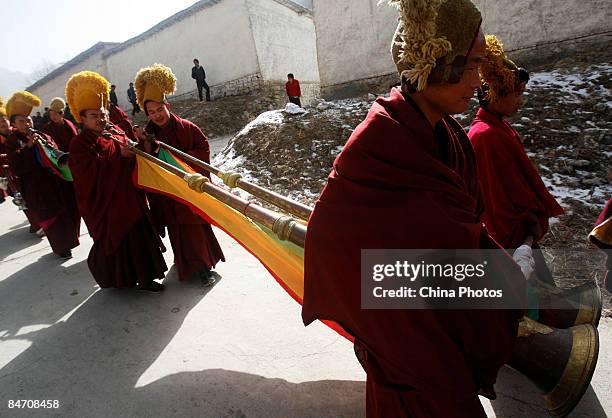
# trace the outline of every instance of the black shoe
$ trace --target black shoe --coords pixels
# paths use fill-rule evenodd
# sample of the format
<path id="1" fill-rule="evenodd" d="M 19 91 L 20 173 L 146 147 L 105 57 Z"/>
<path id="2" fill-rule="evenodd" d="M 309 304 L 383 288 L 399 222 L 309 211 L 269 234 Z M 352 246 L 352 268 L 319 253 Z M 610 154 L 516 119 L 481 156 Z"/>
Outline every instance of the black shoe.
<path id="1" fill-rule="evenodd" d="M 147 286 L 139 286 L 138 289 L 144 291 L 155 293 L 161 292 L 165 289 L 165 285 L 161 283 L 154 281 L 153 281 Z"/>
<path id="2" fill-rule="evenodd" d="M 72 258 L 72 254 L 71 250 L 68 250 L 60 254 L 58 254 L 59 256 L 60 257 L 64 259 L 68 259 Z"/>
<path id="3" fill-rule="evenodd" d="M 202 286 L 205 287 L 211 287 L 216 281 L 216 277 L 213 275 L 211 275 L 211 276 L 205 279 L 202 279 Z"/>
<path id="4" fill-rule="evenodd" d="M 204 287 L 209 287 L 213 285 L 216 281 L 216 278 L 213 272 L 207 268 L 203 268 L 202 270 L 198 272 L 198 274 Z"/>

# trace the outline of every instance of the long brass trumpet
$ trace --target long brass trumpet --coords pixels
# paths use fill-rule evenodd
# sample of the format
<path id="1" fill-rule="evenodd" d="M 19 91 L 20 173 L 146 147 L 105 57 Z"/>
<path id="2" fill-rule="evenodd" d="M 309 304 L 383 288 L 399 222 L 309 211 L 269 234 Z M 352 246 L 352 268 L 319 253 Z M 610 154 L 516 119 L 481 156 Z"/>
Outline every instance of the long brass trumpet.
<path id="1" fill-rule="evenodd" d="M 49 157 L 57 166 L 62 168 L 67 167 L 68 161 L 69 153 L 59 150 L 54 144 L 50 142 L 38 131 L 32 128 L 28 128 L 28 134 L 32 135 L 37 143 L 38 143 L 46 150 Z"/>
<path id="2" fill-rule="evenodd" d="M 291 242 L 303 248 L 305 243 L 306 231 L 306 226 L 295 219 L 275 212 L 245 200 L 211 183 L 208 178 L 199 174 L 191 174 L 136 148 L 137 144 L 126 137 L 127 142 L 122 142 L 113 135 L 125 135 L 121 132 L 115 129 L 112 124 L 108 124 L 106 129 L 101 136 L 114 140 L 119 146 L 128 148 L 138 155 L 162 167 L 168 171 L 186 181 L 192 189 L 202 193 L 206 193 L 236 210 L 254 221 L 259 223 L 273 231 L 279 239 Z"/>
<path id="3" fill-rule="evenodd" d="M 312 213 L 313 208 L 269 190 L 243 179 L 241 174 L 231 171 L 224 171 L 210 164 L 196 158 L 188 154 L 157 139 L 152 134 L 147 135 L 151 140 L 155 139 L 160 145 L 184 159 L 187 162 L 195 165 L 218 177 L 231 189 L 238 187 L 259 198 L 278 207 L 287 212 L 303 220 L 307 221 Z"/>

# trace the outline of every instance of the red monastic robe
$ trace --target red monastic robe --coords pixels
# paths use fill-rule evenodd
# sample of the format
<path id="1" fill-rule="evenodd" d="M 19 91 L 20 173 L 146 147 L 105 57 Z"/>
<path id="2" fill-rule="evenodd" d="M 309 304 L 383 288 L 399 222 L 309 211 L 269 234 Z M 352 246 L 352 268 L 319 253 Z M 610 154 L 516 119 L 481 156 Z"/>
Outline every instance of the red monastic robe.
<path id="1" fill-rule="evenodd" d="M 19 179 L 19 187 L 29 212 L 28 217 L 43 228 L 54 253 L 61 254 L 79 245 L 80 225 L 80 217 L 71 185 L 41 166 L 37 160 L 34 148 L 21 147 L 21 143 L 25 144 L 29 141 L 26 136 L 15 130 L 9 137 L 7 144 L 7 151 L 9 163 L 12 171 Z M 54 142 L 48 135 L 40 134 L 45 136 L 47 141 Z"/>
<path id="2" fill-rule="evenodd" d="M 64 118 L 63 123 L 59 124 L 51 121 L 44 125 L 41 130 L 53 138 L 59 149 L 64 152 L 68 152 L 69 150 L 70 141 L 79 133 L 76 128 L 72 122 Z"/>
<path id="3" fill-rule="evenodd" d="M 484 232 L 480 220 L 479 188 L 474 157 L 468 140 L 459 124 L 451 117 L 444 118 L 436 128 L 443 133 L 441 142 L 434 130 L 415 104 L 394 88 L 389 99 L 380 98 L 373 105 L 365 120 L 355 130 L 335 162 L 331 173 L 309 221 L 305 249 L 305 285 L 302 316 L 306 325 L 317 319 L 335 321 L 354 337 L 356 354 L 367 373 L 367 411 L 369 417 L 431 416 L 458 417 L 486 416 L 477 396 L 479 389 L 492 387 L 501 366 L 510 358 L 517 334 L 519 311 L 372 310 L 361 309 L 361 249 L 434 249 L 498 248 Z M 508 256 L 504 269 L 498 266 L 499 275 L 509 282 L 525 283 L 517 267 Z"/>
<path id="4" fill-rule="evenodd" d="M 135 133 L 134 132 L 132 123 L 129 118 L 126 112 L 119 107 L 110 102 L 109 107 L 109 118 L 112 123 L 120 128 L 126 135 L 129 139 L 136 141 Z"/>
<path id="5" fill-rule="evenodd" d="M 604 230 L 599 232 L 599 236 L 591 235 L 592 242 L 607 253 L 607 259 L 606 272 L 604 278 L 604 284 L 608 292 L 612 293 L 612 269 L 612 242 L 609 237 L 612 237 L 612 224 L 608 222 L 603 228 Z M 596 221 L 595 226 L 599 226 L 612 217 L 612 198 L 607 203 Z"/>
<path id="6" fill-rule="evenodd" d="M 477 161 L 484 205 L 483 220 L 489 233 L 505 248 L 516 248 L 522 245 L 530 230 L 530 222 L 537 220 L 544 235 L 549 228 L 548 218 L 563 214 L 563 210 L 546 188 L 540 176 L 524 150 L 519 134 L 506 122 L 482 108 L 478 112 L 468 134 L 473 146 Z M 543 236 L 537 236 L 533 238 L 537 242 Z"/>
<path id="7" fill-rule="evenodd" d="M 188 280 L 195 273 L 206 268 L 210 270 L 220 261 L 225 261 L 223 253 L 210 224 L 192 212 L 190 208 L 164 196 L 150 194 L 150 203 L 152 212 L 160 233 L 167 227 L 179 275 L 181 281 Z M 205 162 L 209 162 L 210 152 L 207 138 L 199 128 L 194 124 L 171 113 L 170 122 L 162 129 L 150 121 L 145 130 L 155 133 L 157 139 L 164 142 Z M 192 167 L 197 171 L 209 176 L 207 172 L 197 167 Z"/>
<path id="8" fill-rule="evenodd" d="M 0 133 L 0 176 L 5 177 L 9 177 L 8 170 L 3 166 L 8 166 L 8 162 L 5 157 L 6 151 L 5 143 L 8 139 Z M 0 197 L 4 198 L 9 195 L 8 191 L 0 190 Z"/>
<path id="9" fill-rule="evenodd" d="M 0 134 L 0 156 L 0 162 L 3 166 L 1 172 L 3 176 L 10 178 L 9 189 L 6 194 L 14 197 L 15 193 L 17 192 L 21 193 L 19 187 L 19 180 L 11 170 L 7 156 L 7 149 L 6 145 L 8 138 Z M 40 227 L 35 220 L 28 209 L 24 209 L 24 214 L 30 224 L 30 232 L 32 233 L 38 231 Z M 11 132 L 13 132 L 14 128 L 11 128 Z"/>
<path id="10" fill-rule="evenodd" d="M 122 157 L 119 146 L 113 140 L 98 136 L 90 130 L 84 130 L 71 141 L 70 149 L 69 164 L 74 180 L 74 187 L 80 211 L 94 242 L 88 258 L 88 265 L 97 283 L 102 287 L 131 287 L 137 285 L 148 286 L 154 278 L 163 278 L 167 268 L 160 249 L 161 243 L 148 219 L 148 214 L 143 194 L 133 186 L 132 175 L 135 165 L 135 159 Z M 119 138 L 125 142 L 125 137 Z"/>

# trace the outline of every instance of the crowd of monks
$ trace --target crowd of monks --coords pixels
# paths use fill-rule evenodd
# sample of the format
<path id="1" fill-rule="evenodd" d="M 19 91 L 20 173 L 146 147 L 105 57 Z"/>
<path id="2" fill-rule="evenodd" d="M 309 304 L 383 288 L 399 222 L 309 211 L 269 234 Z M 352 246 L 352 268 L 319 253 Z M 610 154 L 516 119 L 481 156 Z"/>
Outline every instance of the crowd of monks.
<path id="1" fill-rule="evenodd" d="M 402 83 L 386 97 L 376 100 L 366 118 L 355 130 L 335 162 L 309 222 L 305 250 L 305 288 L 302 314 L 305 325 L 317 319 L 335 321 L 353 338 L 357 357 L 367 374 L 367 412 L 369 417 L 471 417 L 486 416 L 477 394 L 495 398 L 494 384 L 500 367 L 512 357 L 520 321 L 526 313 L 520 309 L 446 311 L 366 310 L 360 306 L 361 250 L 371 248 L 412 249 L 496 249 L 509 251 L 504 263 L 491 267 L 498 280 L 513 282 L 540 280 L 555 285 L 542 257 L 532 251 L 547 233 L 549 218 L 564 213 L 527 156 L 518 133 L 505 119 L 518 113 L 530 74 L 509 60 L 496 36 L 482 34 L 482 15 L 469 0 L 450 0 L 439 2 L 391 0 L 401 13 L 391 50 Z M 64 117 L 65 100 L 56 97 L 49 105 L 50 122 L 39 131 L 32 131 L 31 110 L 42 103 L 28 92 L 16 92 L 0 110 L 1 154 L 5 154 L 11 194 L 21 193 L 33 231 L 44 231 L 55 254 L 66 259 L 79 243 L 80 221 L 82 217 L 94 242 L 87 261 L 91 272 L 99 287 L 136 288 L 156 292 L 164 289 L 161 280 L 167 268 L 161 253 L 165 250 L 160 238 L 168 232 L 180 281 L 197 277 L 207 285 L 214 283 L 213 267 L 225 258 L 210 225 L 186 206 L 162 195 L 142 192 L 133 185 L 134 153 L 126 146 L 130 140 L 154 156 L 160 148 L 151 135 L 203 161 L 209 162 L 209 144 L 199 127 L 171 112 L 166 96 L 174 92 L 176 80 L 170 69 L 158 64 L 139 70 L 134 81 L 138 102 L 149 118 L 145 130 L 135 130 L 124 110 L 109 102 L 110 83 L 99 74 L 87 70 L 71 76 L 66 86 L 66 99 L 79 127 Z M 68 153 L 73 182 L 64 180 L 42 166 L 36 153 L 39 142 Z M 468 133 L 451 115 L 466 111 L 476 91 L 481 105 Z M 610 248 L 610 228 L 592 240 L 604 248 Z M 610 201 L 597 223 L 604 225 L 612 214 Z"/>
<path id="2" fill-rule="evenodd" d="M 219 261 L 224 261 L 224 255 L 210 225 L 184 205 L 161 195 L 147 194 L 133 186 L 132 175 L 135 165 L 135 154 L 127 149 L 128 141 L 139 141 L 141 147 L 154 154 L 159 150 L 153 150 L 146 134 L 161 135 L 166 143 L 209 163 L 209 144 L 206 136 L 196 125 L 171 113 L 165 95 L 174 91 L 176 80 L 169 68 L 157 65 L 140 71 L 137 76 L 138 96 L 150 120 L 145 129 L 135 129 L 124 110 L 109 101 L 109 82 L 97 73 L 86 71 L 73 75 L 66 85 L 66 98 L 80 129 L 64 116 L 66 104 L 63 98 L 54 98 L 49 105 L 49 121 L 39 132 L 33 129 L 30 115 L 34 107 L 42 105 L 39 98 L 27 92 L 16 92 L 0 108 L 1 153 L 4 160 L 4 175 L 11 180 L 7 193 L 19 194 L 25 203 L 25 213 L 31 224 L 31 231 L 46 235 L 52 250 L 58 257 L 70 258 L 72 249 L 79 245 L 81 217 L 94 241 L 88 257 L 89 270 L 100 287 L 135 288 L 153 292 L 161 291 L 165 286 L 158 280 L 164 278 L 167 267 L 162 254 L 165 249 L 160 238 L 168 232 L 180 281 L 198 278 L 207 287 L 216 281 L 212 270 Z M 68 164 L 72 177 L 71 182 L 41 164 L 42 146 L 68 153 Z"/>

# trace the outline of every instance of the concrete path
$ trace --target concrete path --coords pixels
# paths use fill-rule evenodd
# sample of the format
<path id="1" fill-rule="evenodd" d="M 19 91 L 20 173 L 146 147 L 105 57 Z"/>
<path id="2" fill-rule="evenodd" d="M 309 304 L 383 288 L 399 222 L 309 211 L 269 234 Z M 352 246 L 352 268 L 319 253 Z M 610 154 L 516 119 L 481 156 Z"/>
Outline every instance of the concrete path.
<path id="1" fill-rule="evenodd" d="M 0 417 L 172 417 L 364 417 L 365 403 L 365 375 L 354 357 L 351 344 L 322 324 L 302 325 L 299 307 L 249 254 L 222 232 L 216 231 L 228 261 L 219 266 L 220 281 L 212 289 L 203 289 L 197 282 L 179 284 L 175 270 L 171 269 L 166 280 L 167 290 L 162 294 L 147 294 L 134 291 L 99 290 L 87 269 L 86 258 L 92 242 L 83 226 L 81 242 L 70 261 L 63 261 L 52 255 L 47 241 L 29 234 L 25 217 L 9 201 L 0 207 Z M 501 400 L 485 404 L 491 417 L 543 417 L 543 403 L 533 386 L 521 376 L 509 369 L 503 371 L 497 389 Z M 598 368 L 592 385 L 573 417 L 605 417 L 605 411 L 612 413 L 611 350 L 612 320 L 606 319 L 601 326 L 602 349 Z M 59 409 L 8 409 L 8 400 L 59 400 Z M 169 249 L 165 259 L 171 265 L 172 255 Z"/>

